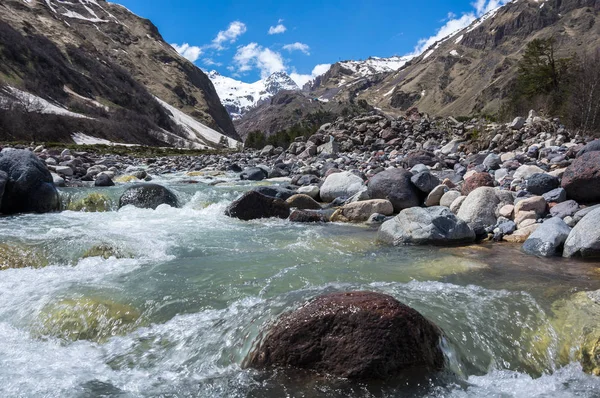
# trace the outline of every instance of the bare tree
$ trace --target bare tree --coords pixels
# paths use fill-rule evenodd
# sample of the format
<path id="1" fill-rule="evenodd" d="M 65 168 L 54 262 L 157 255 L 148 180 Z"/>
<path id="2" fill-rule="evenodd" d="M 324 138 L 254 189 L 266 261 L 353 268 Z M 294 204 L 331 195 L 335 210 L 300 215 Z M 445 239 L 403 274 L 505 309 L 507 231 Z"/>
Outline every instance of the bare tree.
<path id="1" fill-rule="evenodd" d="M 586 133 L 600 133 L 600 48 L 594 52 L 590 53 L 586 53 L 576 58 L 572 68 L 572 79 L 571 111 L 572 123 Z"/>

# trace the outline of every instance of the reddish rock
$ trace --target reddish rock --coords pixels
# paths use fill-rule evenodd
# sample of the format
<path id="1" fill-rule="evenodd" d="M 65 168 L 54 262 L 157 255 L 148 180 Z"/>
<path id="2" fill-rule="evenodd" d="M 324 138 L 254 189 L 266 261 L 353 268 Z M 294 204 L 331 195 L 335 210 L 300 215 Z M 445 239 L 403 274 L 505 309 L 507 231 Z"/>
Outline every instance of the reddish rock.
<path id="1" fill-rule="evenodd" d="M 600 201 L 600 152 L 596 151 L 585 153 L 573 161 L 573 162 L 565 171 L 562 178 L 561 185 L 566 191 L 569 198 L 579 202 L 588 203 Z"/>
<path id="2" fill-rule="evenodd" d="M 481 173 L 476 173 L 466 179 L 463 184 L 461 194 L 467 197 L 471 192 L 480 187 L 494 187 L 494 179 L 489 173 L 483 172 L 479 172 Z"/>
<path id="3" fill-rule="evenodd" d="M 298 368 L 351 379 L 388 379 L 414 372 L 421 374 L 442 369 L 444 365 L 444 356 L 440 347 L 441 330 L 416 311 L 387 295 L 371 292 L 349 292 L 324 295 L 317 298 L 295 311 L 282 315 L 246 359 L 245 366 L 260 369 L 279 367 Z"/>

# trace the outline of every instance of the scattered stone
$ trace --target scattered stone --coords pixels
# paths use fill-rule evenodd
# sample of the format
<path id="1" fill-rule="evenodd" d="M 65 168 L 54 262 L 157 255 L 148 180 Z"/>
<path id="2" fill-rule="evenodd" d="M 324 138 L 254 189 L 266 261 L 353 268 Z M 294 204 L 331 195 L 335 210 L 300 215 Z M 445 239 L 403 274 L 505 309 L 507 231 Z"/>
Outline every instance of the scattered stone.
<path id="1" fill-rule="evenodd" d="M 429 194 L 436 186 L 440 185 L 440 180 L 435 175 L 431 174 L 429 170 L 425 172 L 421 172 L 411 177 L 411 181 L 414 185 L 416 187 L 425 194 Z"/>
<path id="2" fill-rule="evenodd" d="M 320 190 L 318 186 L 302 186 L 296 191 L 300 194 L 305 194 L 311 197 L 311 198 L 316 199 L 319 197 Z"/>
<path id="3" fill-rule="evenodd" d="M 368 184 L 368 190 L 369 196 L 373 199 L 386 199 L 390 201 L 394 207 L 394 212 L 399 212 L 405 209 L 420 205 L 420 198 L 417 188 L 412 184 L 411 179 L 412 174 L 408 171 L 403 169 L 390 169 L 381 172 L 372 177 Z"/>
<path id="4" fill-rule="evenodd" d="M 579 209 L 578 203 L 572 200 L 570 200 L 557 204 L 550 209 L 550 214 L 554 217 L 558 218 L 563 219 L 568 216 L 573 216 Z"/>
<path id="5" fill-rule="evenodd" d="M 567 239 L 564 246 L 563 257 L 573 257 L 578 256 L 586 258 L 600 258 L 600 228 L 598 227 L 600 224 L 600 207 L 590 212 L 582 218 L 572 230 Z M 585 153 L 581 158 L 586 157 Z"/>
<path id="6" fill-rule="evenodd" d="M 462 204 L 457 214 L 459 218 L 467 222 L 471 228 L 477 235 L 481 235 L 485 233 L 486 228 L 497 224 L 496 210 L 501 201 L 498 197 L 494 188 L 488 187 L 480 187 L 471 192 L 466 198 Z"/>
<path id="7" fill-rule="evenodd" d="M 566 191 L 562 188 L 557 188 L 543 194 L 542 196 L 543 196 L 547 203 L 561 203 L 567 200 L 567 195 Z"/>
<path id="8" fill-rule="evenodd" d="M 320 197 L 325 202 L 331 202 L 338 197 L 349 198 L 360 191 L 364 185 L 364 181 L 358 176 L 350 172 L 342 172 L 328 175 L 320 189 Z"/>
<path id="9" fill-rule="evenodd" d="M 267 178 L 268 174 L 263 169 L 256 167 L 252 167 L 254 168 L 248 168 L 243 171 L 240 175 L 240 179 L 243 180 L 257 181 L 261 181 Z"/>
<path id="10" fill-rule="evenodd" d="M 308 195 L 300 194 L 295 194 L 286 200 L 286 201 L 290 208 L 295 208 L 301 210 L 311 209 L 312 210 L 321 210 L 321 205 Z"/>
<path id="11" fill-rule="evenodd" d="M 536 223 L 526 227 L 517 230 L 513 233 L 509 235 L 505 235 L 502 240 L 513 243 L 524 243 L 532 233 L 539 228 L 541 224 Z"/>
<path id="12" fill-rule="evenodd" d="M 465 179 L 462 189 L 462 195 L 467 196 L 476 189 L 482 187 L 494 187 L 494 179 L 489 173 L 485 172 L 475 173 L 471 176 Z"/>
<path id="13" fill-rule="evenodd" d="M 291 211 L 288 219 L 292 222 L 303 223 L 324 223 L 329 222 L 329 218 L 322 212 L 319 211 L 303 210 L 296 209 Z"/>
<path id="14" fill-rule="evenodd" d="M 371 200 L 361 201 L 344 205 L 333 214 L 331 221 L 338 222 L 363 222 L 368 220 L 371 215 L 377 213 L 389 216 L 393 214 L 394 212 L 393 206 L 390 201 L 382 199 L 375 199 Z"/>
<path id="15" fill-rule="evenodd" d="M 440 205 L 441 197 L 442 199 L 443 195 L 449 191 L 449 188 L 445 185 L 439 185 L 433 189 L 427 197 L 425 201 L 425 206 L 429 207 L 436 206 Z"/>
<path id="16" fill-rule="evenodd" d="M 461 194 L 461 193 L 457 191 L 451 190 L 446 192 L 445 192 L 441 198 L 440 199 L 440 205 L 451 208 L 450 207 L 455 200 L 462 195 Z"/>
<path id="17" fill-rule="evenodd" d="M 535 195 L 542 195 L 555 189 L 559 188 L 560 183 L 558 178 L 557 178 L 545 173 L 537 173 L 530 176 L 527 180 L 527 191 Z"/>
<path id="18" fill-rule="evenodd" d="M 94 185 L 98 187 L 108 187 L 113 186 L 115 185 L 109 175 L 105 174 L 99 174 L 95 181 Z"/>

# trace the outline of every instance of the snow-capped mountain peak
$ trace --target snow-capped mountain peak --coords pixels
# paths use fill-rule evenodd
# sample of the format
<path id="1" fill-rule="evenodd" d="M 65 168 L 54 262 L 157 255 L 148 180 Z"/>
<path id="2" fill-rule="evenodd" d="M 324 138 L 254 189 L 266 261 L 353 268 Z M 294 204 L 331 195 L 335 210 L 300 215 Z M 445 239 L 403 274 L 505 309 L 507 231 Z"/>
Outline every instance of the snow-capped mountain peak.
<path id="1" fill-rule="evenodd" d="M 281 91 L 286 90 L 300 91 L 300 87 L 284 72 L 276 72 L 266 78 L 253 83 L 246 83 L 229 77 L 223 76 L 216 71 L 211 71 L 207 73 L 215 88 L 221 101 L 233 119 L 239 118 L 250 109 Z"/>
<path id="2" fill-rule="evenodd" d="M 387 58 L 371 57 L 363 61 L 343 61 L 339 63 L 343 68 L 348 69 L 357 75 L 362 77 L 369 76 L 374 74 L 397 71 L 414 57 L 409 55 L 407 56 L 395 56 Z"/>

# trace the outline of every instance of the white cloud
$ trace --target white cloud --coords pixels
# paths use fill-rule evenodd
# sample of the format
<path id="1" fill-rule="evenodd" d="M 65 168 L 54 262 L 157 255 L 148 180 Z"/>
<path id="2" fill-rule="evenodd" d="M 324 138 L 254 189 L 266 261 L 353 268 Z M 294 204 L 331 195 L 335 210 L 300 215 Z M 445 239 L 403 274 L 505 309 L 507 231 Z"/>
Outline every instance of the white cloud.
<path id="1" fill-rule="evenodd" d="M 300 51 L 307 55 L 310 55 L 310 47 L 306 44 L 298 42 L 294 42 L 296 43 L 284 45 L 283 48 L 284 49 L 290 52 L 296 51 Z"/>
<path id="2" fill-rule="evenodd" d="M 251 43 L 247 45 L 239 47 L 234 57 L 234 62 L 238 73 L 247 72 L 255 68 L 260 70 L 261 78 L 265 78 L 276 72 L 285 71 L 286 69 L 283 58 L 280 53 L 274 51 L 268 48 L 264 48 L 256 43 Z"/>
<path id="3" fill-rule="evenodd" d="M 268 33 L 269 35 L 280 34 L 285 33 L 287 29 L 283 24 L 279 23 L 278 25 L 270 27 Z M 280 22 L 282 21 L 281 19 Z"/>
<path id="4" fill-rule="evenodd" d="M 202 53 L 202 48 L 195 46 L 191 46 L 187 42 L 181 45 L 175 44 L 170 45 L 181 55 L 190 61 L 195 62 L 199 58 Z"/>
<path id="5" fill-rule="evenodd" d="M 211 58 L 205 58 L 202 60 L 203 64 L 204 64 L 208 66 L 222 66 L 222 64 L 221 62 L 217 62 L 215 61 Z"/>
<path id="6" fill-rule="evenodd" d="M 472 5 L 474 9 L 473 11 L 466 13 L 459 17 L 452 13 L 448 13 L 448 20 L 432 37 L 420 39 L 415 47 L 414 52 L 408 55 L 411 55 L 417 56 L 421 54 L 428 48 L 436 42 L 454 33 L 467 27 L 474 21 L 489 12 L 511 1 L 512 0 L 476 0 Z"/>
<path id="7" fill-rule="evenodd" d="M 245 24 L 239 21 L 231 22 L 227 30 L 220 31 L 212 42 L 212 47 L 218 50 L 222 50 L 226 47 L 222 46 L 226 43 L 235 43 L 239 36 L 243 35 L 247 30 L 247 28 Z"/>
<path id="8" fill-rule="evenodd" d="M 308 82 L 316 77 L 321 75 L 325 73 L 330 69 L 331 65 L 329 64 L 320 64 L 315 66 L 311 74 L 299 74 L 295 72 L 291 73 L 290 76 L 296 83 L 300 87 L 304 86 Z"/>

